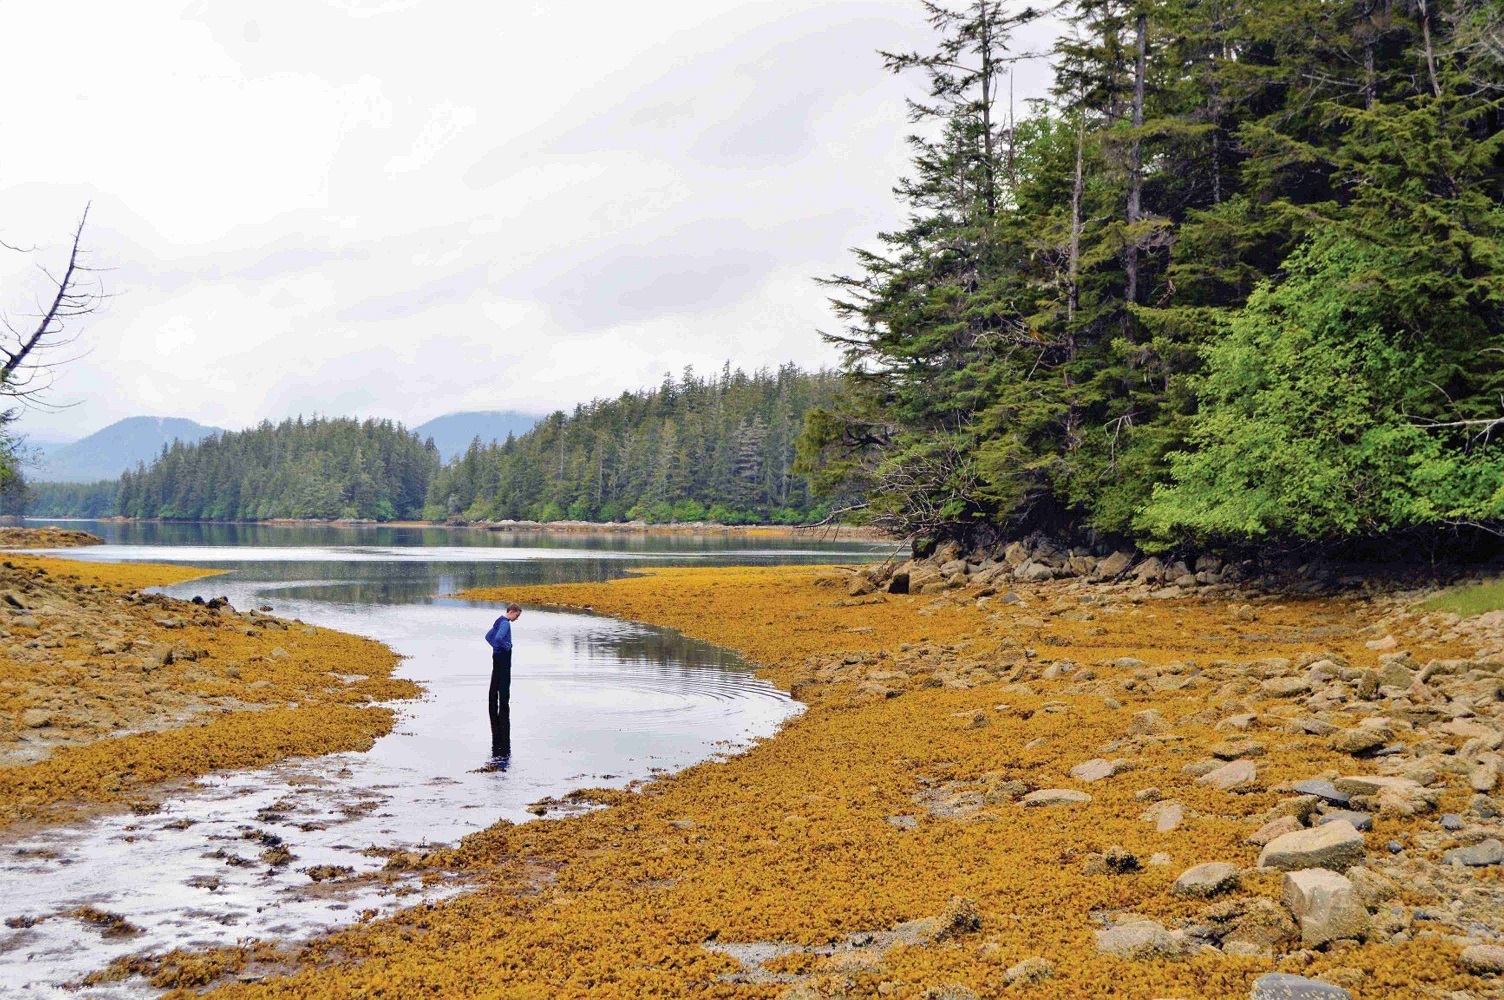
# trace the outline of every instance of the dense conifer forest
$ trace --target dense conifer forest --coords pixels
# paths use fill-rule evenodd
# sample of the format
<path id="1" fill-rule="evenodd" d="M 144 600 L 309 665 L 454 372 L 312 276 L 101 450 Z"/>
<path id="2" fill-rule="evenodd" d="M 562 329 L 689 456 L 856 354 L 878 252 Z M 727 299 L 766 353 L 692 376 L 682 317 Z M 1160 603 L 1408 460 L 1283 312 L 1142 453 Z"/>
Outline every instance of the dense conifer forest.
<path id="1" fill-rule="evenodd" d="M 275 425 L 265 423 L 253 429 L 213 436 L 191 446 L 177 442 L 148 467 L 123 475 L 119 482 L 114 512 L 125 516 L 189 519 L 350 518 L 386 520 L 420 515 L 427 488 L 440 462 L 435 447 L 390 421 L 300 418 Z"/>
<path id="2" fill-rule="evenodd" d="M 726 366 L 715 378 L 687 372 L 652 389 L 577 406 L 571 415 L 558 411 L 522 436 L 487 445 L 475 441 L 466 453 L 442 468 L 434 444 L 390 422 L 323 419 L 289 421 L 166 448 L 156 461 L 114 482 L 91 484 L 29 484 L 26 511 L 35 516 L 126 516 L 142 518 L 251 520 L 272 518 L 451 519 L 714 521 L 728 524 L 803 521 L 825 515 L 827 508 L 811 499 L 807 481 L 792 469 L 806 411 L 832 402 L 841 377 L 832 373 L 806 373 L 791 365 L 749 374 Z"/>
<path id="3" fill-rule="evenodd" d="M 97 518 L 113 516 L 116 512 L 116 499 L 119 485 L 117 480 L 104 480 L 92 483 L 54 482 L 29 482 L 22 484 L 9 495 L 0 496 L 1 512 L 9 514 L 18 513 L 39 517 L 74 517 Z"/>
<path id="4" fill-rule="evenodd" d="M 791 365 L 751 374 L 727 366 L 715 377 L 702 377 L 688 370 L 678 379 L 666 377 L 660 387 L 578 406 L 571 415 L 558 411 L 525 435 L 494 446 L 472 446 L 468 453 L 441 471 L 430 488 L 427 515 L 434 519 L 457 515 L 473 519 L 702 521 L 725 523 L 796 523 L 825 515 L 825 508 L 811 498 L 806 480 L 794 471 L 795 449 L 808 409 L 832 402 L 840 377 L 826 372 L 806 373 Z"/>
<path id="5" fill-rule="evenodd" d="M 1473 526 L 1497 530 L 1504 517 L 1504 10 L 1496 0 L 1075 0 L 1052 52 L 1053 98 L 1013 108 L 1008 99 L 1015 30 L 1036 14 L 990 1 L 949 7 L 926 3 L 936 38 L 930 51 L 883 54 L 887 68 L 915 80 L 913 166 L 898 188 L 910 217 L 830 283 L 847 326 L 830 338 L 846 350 L 847 384 L 836 404 L 811 414 L 800 455 L 818 485 L 866 494 L 870 519 L 908 533 L 1017 535 L 1033 528 L 1126 535 L 1149 545 L 1195 541 L 1337 540 Z"/>

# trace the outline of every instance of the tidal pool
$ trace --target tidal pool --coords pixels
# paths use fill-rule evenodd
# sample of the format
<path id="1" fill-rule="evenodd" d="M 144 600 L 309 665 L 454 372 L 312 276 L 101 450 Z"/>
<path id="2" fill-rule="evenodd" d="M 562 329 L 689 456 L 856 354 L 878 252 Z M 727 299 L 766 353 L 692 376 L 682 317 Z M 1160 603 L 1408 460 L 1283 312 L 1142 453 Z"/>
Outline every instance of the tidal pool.
<path id="1" fill-rule="evenodd" d="M 726 651 L 667 631 L 598 616 L 528 609 L 516 625 L 510 744 L 495 747 L 485 710 L 490 655 L 481 637 L 498 611 L 443 596 L 471 586 L 610 578 L 637 566 L 716 562 L 851 562 L 885 555 L 886 546 L 722 538 L 512 537 L 421 529 L 350 529 L 88 524 L 111 544 L 61 553 L 83 559 L 193 562 L 231 569 L 230 573 L 165 589 L 176 597 L 227 595 L 239 609 L 271 605 L 276 615 L 381 639 L 406 657 L 398 671 L 426 689 L 423 698 L 398 704 L 397 728 L 370 751 L 300 759 L 263 769 L 210 776 L 171 794 L 157 813 L 112 815 L 0 843 L 0 987 L 19 996 L 139 997 L 156 993 L 140 980 L 75 989 L 68 986 L 123 954 L 232 944 L 245 939 L 298 939 L 360 918 L 460 890 L 455 884 L 373 880 L 390 851 L 449 843 L 501 820 L 530 821 L 529 804 L 582 787 L 616 787 L 729 752 L 772 734 L 799 706 Z M 132 926 L 125 935 L 71 915 L 86 907 L 121 916 Z"/>

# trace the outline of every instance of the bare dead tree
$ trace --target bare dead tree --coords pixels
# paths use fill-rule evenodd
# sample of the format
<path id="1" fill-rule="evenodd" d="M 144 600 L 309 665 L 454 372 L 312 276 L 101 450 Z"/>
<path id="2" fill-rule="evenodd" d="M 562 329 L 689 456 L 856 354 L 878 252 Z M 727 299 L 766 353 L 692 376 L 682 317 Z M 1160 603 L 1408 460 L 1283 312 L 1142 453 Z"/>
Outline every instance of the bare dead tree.
<path id="1" fill-rule="evenodd" d="M 54 371 L 63 360 L 58 353 L 78 339 L 71 331 L 74 321 L 95 311 L 102 297 L 94 270 L 85 264 L 82 237 L 89 211 L 87 205 L 73 233 L 67 261 L 61 272 L 39 263 L 38 267 L 51 289 L 38 303 L 28 322 L 16 323 L 6 316 L 0 316 L 0 323 L 7 336 L 0 336 L 0 396 L 13 400 L 33 401 L 51 385 Z"/>

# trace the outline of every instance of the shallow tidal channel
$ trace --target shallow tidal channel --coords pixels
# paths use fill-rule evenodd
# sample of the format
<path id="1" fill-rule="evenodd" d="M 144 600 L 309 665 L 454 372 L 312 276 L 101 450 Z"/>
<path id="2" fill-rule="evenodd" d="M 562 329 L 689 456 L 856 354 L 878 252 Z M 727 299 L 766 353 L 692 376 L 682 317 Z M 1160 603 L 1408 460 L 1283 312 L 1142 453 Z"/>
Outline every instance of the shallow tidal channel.
<path id="1" fill-rule="evenodd" d="M 176 790 L 150 815 L 116 814 L 0 842 L 0 993 L 30 997 L 142 997 L 157 993 L 139 979 L 78 989 L 77 981 L 124 955 L 229 945 L 249 939 L 293 940 L 464 889 L 456 883 L 376 876 L 392 851 L 446 844 L 501 820 L 530 821 L 529 804 L 583 787 L 617 787 L 715 757 L 772 734 L 799 706 L 752 672 L 732 653 L 666 631 L 599 616 L 528 609 L 515 627 L 510 746 L 495 748 L 485 709 L 490 663 L 482 637 L 498 609 L 444 597 L 466 587 L 602 579 L 652 565 L 849 562 L 887 554 L 884 546 L 796 539 L 517 535 L 423 529 L 125 525 L 70 522 L 107 537 L 109 545 L 57 553 L 85 559 L 194 563 L 231 572 L 165 589 L 175 597 L 226 595 L 238 609 L 271 606 L 275 615 L 380 639 L 406 657 L 398 672 L 424 686 L 423 698 L 398 704 L 397 727 L 369 751 L 293 760 L 265 769 L 213 775 Z M 85 907 L 125 918 L 126 931 L 74 916 Z"/>

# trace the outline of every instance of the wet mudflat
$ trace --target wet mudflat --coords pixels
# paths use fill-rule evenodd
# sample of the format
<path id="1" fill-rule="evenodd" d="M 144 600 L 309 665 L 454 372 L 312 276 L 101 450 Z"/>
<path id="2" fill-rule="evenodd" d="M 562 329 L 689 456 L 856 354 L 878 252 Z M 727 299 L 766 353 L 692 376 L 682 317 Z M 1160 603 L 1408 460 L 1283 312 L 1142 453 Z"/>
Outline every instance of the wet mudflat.
<path id="1" fill-rule="evenodd" d="M 734 655 L 707 644 L 612 618 L 529 609 L 518 624 L 509 745 L 496 747 L 483 710 L 490 663 L 481 636 L 495 608 L 442 597 L 467 586 L 607 578 L 636 565 L 716 561 L 831 561 L 866 557 L 874 548 L 750 543 L 635 545 L 629 540 L 568 539 L 555 544 L 435 545 L 425 532 L 349 532 L 344 544 L 324 531 L 298 545 L 279 544 L 303 529 L 246 533 L 231 539 L 201 530 L 114 525 L 113 544 L 82 552 L 86 558 L 205 562 L 234 569 L 232 574 L 168 588 L 174 596 L 226 595 L 237 608 L 270 605 L 277 615 L 378 638 L 408 657 L 399 673 L 424 685 L 425 697 L 402 705 L 398 728 L 367 753 L 338 754 L 205 779 L 167 797 L 154 813 L 115 815 L 8 839 L 0 856 L 0 984 L 29 996 L 79 995 L 65 986 L 123 954 L 231 944 L 247 938 L 293 939 L 461 888 L 381 874 L 392 852 L 451 842 L 502 819 L 528 821 L 530 804 L 580 787 L 618 786 L 725 752 L 772 733 L 798 706 L 746 670 Z M 88 996 L 135 996 L 154 992 L 139 981 L 89 987 Z M 119 915 L 127 925 L 99 923 L 98 912 Z"/>

